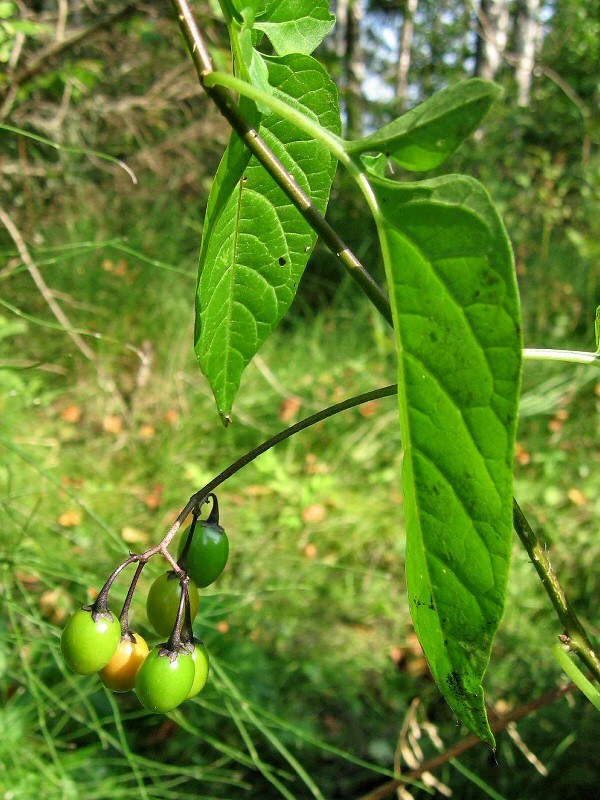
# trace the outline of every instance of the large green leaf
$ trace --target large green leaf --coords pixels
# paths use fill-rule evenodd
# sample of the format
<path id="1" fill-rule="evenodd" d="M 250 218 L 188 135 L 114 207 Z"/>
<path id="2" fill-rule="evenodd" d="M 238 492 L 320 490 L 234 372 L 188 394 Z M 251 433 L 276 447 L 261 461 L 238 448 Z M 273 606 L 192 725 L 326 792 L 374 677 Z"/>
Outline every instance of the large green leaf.
<path id="1" fill-rule="evenodd" d="M 252 14 L 254 27 L 266 34 L 278 55 L 282 56 L 294 53 L 311 54 L 333 27 L 336 18 L 330 13 L 328 0 L 265 0 L 236 0 L 237 9 L 248 19 Z"/>
<path id="2" fill-rule="evenodd" d="M 346 144 L 349 153 L 381 152 L 408 170 L 421 171 L 437 167 L 476 129 L 483 117 L 502 92 L 499 86 L 480 79 L 471 79 L 441 91 L 426 101 L 369 136 Z"/>
<path id="3" fill-rule="evenodd" d="M 475 180 L 461 176 L 449 176 L 411 184 L 400 184 L 374 177 L 370 179 L 381 208 L 379 227 L 393 311 L 399 363 L 399 402 L 404 451 L 403 482 L 407 531 L 406 574 L 412 620 L 436 681 L 458 717 L 483 739 L 493 744 L 485 709 L 482 682 L 494 636 L 503 611 L 512 537 L 512 464 L 520 380 L 521 346 L 519 307 L 512 255 L 504 227 L 486 191 Z"/>
<path id="4" fill-rule="evenodd" d="M 197 293 L 195 348 L 202 370 L 211 383 L 219 412 L 227 420 L 244 369 L 290 306 L 317 236 L 279 187 L 255 158 L 251 157 L 241 140 L 233 134 L 214 181 L 208 204 L 201 249 Z M 260 117 L 252 103 L 243 101 L 245 114 L 258 129 L 260 134 L 321 212 L 325 212 L 336 163 L 326 148 L 274 113 Z M 324 69 L 311 56 L 297 55 L 265 59 L 274 95 L 284 100 L 335 133 L 341 130 L 336 88 Z"/>

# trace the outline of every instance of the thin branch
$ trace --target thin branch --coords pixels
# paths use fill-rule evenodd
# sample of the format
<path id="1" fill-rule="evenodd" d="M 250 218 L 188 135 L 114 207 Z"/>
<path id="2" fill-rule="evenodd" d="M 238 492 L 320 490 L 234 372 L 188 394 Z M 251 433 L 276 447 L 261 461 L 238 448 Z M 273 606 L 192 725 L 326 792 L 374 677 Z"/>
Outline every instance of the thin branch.
<path id="1" fill-rule="evenodd" d="M 263 140 L 255 129 L 251 127 L 238 108 L 229 90 L 221 86 L 205 86 L 205 78 L 214 71 L 212 61 L 187 0 L 171 0 L 200 82 L 204 89 L 232 128 L 289 198 L 308 223 L 358 284 L 387 321 L 392 325 L 392 317 L 389 303 L 383 292 L 358 259 L 320 213 L 312 201 Z"/>
<path id="2" fill-rule="evenodd" d="M 557 615 L 564 628 L 564 634 L 560 637 L 562 642 L 567 645 L 591 671 L 595 678 L 600 682 L 600 659 L 593 647 L 582 624 L 567 599 L 564 591 L 558 580 L 547 554 L 523 513 L 517 501 L 513 499 L 513 512 L 515 529 L 525 548 L 555 609 Z"/>
<path id="3" fill-rule="evenodd" d="M 292 436 L 332 416 L 373 400 L 391 396 L 397 394 L 397 385 L 393 384 L 349 398 L 339 403 L 321 410 L 312 415 L 285 429 L 266 440 L 231 464 L 203 487 L 192 495 L 163 539 L 156 548 L 152 552 L 164 552 L 189 514 L 196 508 L 200 508 L 208 496 L 224 482 L 263 453 Z"/>
<path id="4" fill-rule="evenodd" d="M 466 751 L 482 742 L 479 738 L 473 735 L 465 738 L 449 749 L 425 762 L 419 767 L 403 776 L 390 780 L 356 800 L 381 800 L 394 792 L 401 786 L 412 783 L 422 777 L 424 773 L 430 772 L 436 769 L 461 755 Z M 490 726 L 493 733 L 497 733 L 513 723 L 529 715 L 535 711 L 554 702 L 574 690 L 574 683 L 569 683 L 519 706 L 509 713 L 492 721 Z"/>
<path id="5" fill-rule="evenodd" d="M 173 557 L 168 549 L 181 526 L 191 512 L 199 514 L 202 506 L 212 494 L 213 504 L 213 512 L 217 506 L 217 499 L 212 493 L 215 488 L 267 450 L 305 429 L 341 412 L 376 399 L 397 395 L 397 385 L 393 384 L 355 396 L 326 408 L 277 433 L 252 450 L 245 454 L 224 470 L 201 489 L 193 494 L 165 535 L 159 543 L 140 554 L 130 553 L 129 557 L 116 568 L 106 581 L 95 602 L 95 607 L 100 611 L 105 609 L 109 591 L 116 578 L 124 568 L 135 562 L 146 562 L 155 555 L 160 554 L 168 561 L 174 571 L 181 576 L 185 576 L 185 571 Z"/>

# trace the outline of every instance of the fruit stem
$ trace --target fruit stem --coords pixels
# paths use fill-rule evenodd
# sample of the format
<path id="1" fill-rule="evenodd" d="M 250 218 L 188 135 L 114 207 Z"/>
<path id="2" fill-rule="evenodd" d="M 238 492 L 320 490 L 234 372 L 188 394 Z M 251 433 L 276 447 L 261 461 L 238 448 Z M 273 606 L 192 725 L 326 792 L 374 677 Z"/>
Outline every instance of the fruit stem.
<path id="1" fill-rule="evenodd" d="M 180 640 L 181 644 L 188 646 L 193 645 L 194 640 L 193 633 L 189 595 L 189 590 L 185 597 L 185 613 L 183 623 L 181 629 Z"/>
<path id="2" fill-rule="evenodd" d="M 185 571 L 187 571 L 187 557 L 191 544 L 195 528 L 197 524 L 199 513 L 199 509 L 195 509 L 193 512 L 193 518 L 185 544 L 177 563 Z"/>
<path id="3" fill-rule="evenodd" d="M 207 499 L 212 499 L 212 507 L 209 515 L 207 521 L 208 524 L 216 526 L 219 526 L 219 508 L 217 496 L 211 492 Z"/>
<path id="4" fill-rule="evenodd" d="M 117 567 L 109 577 L 100 591 L 95 601 L 91 606 L 92 616 L 95 621 L 98 616 L 105 616 L 108 612 L 108 595 L 113 583 L 122 570 L 126 568 L 129 564 L 140 561 L 143 557 L 139 555 L 130 553 L 129 557 Z"/>
<path id="5" fill-rule="evenodd" d="M 185 616 L 186 610 L 186 606 L 189 606 L 189 576 L 184 573 L 180 580 L 181 592 L 176 620 L 173 629 L 164 649 L 172 653 L 178 653 L 182 644 L 181 633 L 181 629 Z"/>
<path id="6" fill-rule="evenodd" d="M 119 617 L 121 628 L 121 639 L 130 639 L 131 635 L 129 628 L 129 611 L 132 599 L 141 573 L 147 562 L 143 555 L 140 559 L 131 583 Z"/>

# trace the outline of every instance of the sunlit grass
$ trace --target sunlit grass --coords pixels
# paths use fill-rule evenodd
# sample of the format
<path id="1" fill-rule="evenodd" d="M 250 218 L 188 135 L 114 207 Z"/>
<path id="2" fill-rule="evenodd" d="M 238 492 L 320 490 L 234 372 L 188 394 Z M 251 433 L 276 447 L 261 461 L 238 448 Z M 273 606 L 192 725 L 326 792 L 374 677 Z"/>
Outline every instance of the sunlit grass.
<path id="1" fill-rule="evenodd" d="M 86 362 L 63 332 L 39 327 L 35 318 L 50 319 L 48 311 L 17 274 L 4 295 L 31 315 L 25 320 L 2 310 L 5 334 L 2 355 L 25 363 L 0 370 L 2 520 L 1 543 L 3 614 L 0 665 L 5 735 L 0 746 L 0 784 L 11 787 L 14 798 L 205 797 L 354 797 L 391 775 L 400 728 L 416 696 L 448 745 L 460 735 L 442 701 L 412 640 L 404 587 L 404 531 L 399 477 L 402 455 L 393 397 L 338 416 L 271 450 L 226 483 L 219 492 L 222 522 L 230 536 L 232 552 L 226 573 L 204 594 L 196 628 L 214 657 L 214 670 L 205 693 L 167 719 L 145 714 L 133 696 L 110 697 L 96 679 L 71 676 L 59 657 L 59 632 L 68 611 L 91 598 L 116 563 L 160 538 L 192 492 L 241 454 L 286 425 L 340 399 L 395 380 L 389 337 L 366 312 L 335 310 L 292 321 L 274 335 L 244 377 L 231 428 L 222 429 L 209 390 L 196 365 L 191 346 L 193 282 L 163 267 L 180 264 L 174 250 L 142 259 L 133 245 L 117 254 L 109 245 L 91 249 L 46 251 L 48 277 L 60 291 L 73 323 L 103 336 L 95 342 L 99 363 Z M 535 366 L 524 382 L 530 410 L 520 429 L 516 490 L 551 547 L 553 562 L 593 633 L 597 633 L 597 462 L 594 384 L 580 378 L 582 368 Z M 529 562 L 516 544 L 505 620 L 499 633 L 486 684 L 491 702 L 515 704 L 557 684 L 561 675 L 549 652 L 560 630 Z M 541 784 L 507 737 L 499 739 L 499 761 L 513 765 L 498 778 L 482 748 L 465 758 L 464 780 L 449 768 L 441 773 L 462 797 L 483 796 L 467 776 L 473 769 L 499 791 L 515 794 L 519 769 L 531 777 L 531 797 Z M 593 724 L 589 711 L 578 697 L 573 712 L 547 711 L 543 735 L 536 735 L 536 721 L 523 724 L 531 747 L 540 748 L 549 770 Z M 150 565 L 133 608 L 134 623 L 147 633 L 143 594 L 164 565 Z M 98 363 L 115 385 L 99 383 Z M 127 588 L 124 580 L 115 589 L 119 601 Z M 549 400 L 547 381 L 558 378 Z"/>

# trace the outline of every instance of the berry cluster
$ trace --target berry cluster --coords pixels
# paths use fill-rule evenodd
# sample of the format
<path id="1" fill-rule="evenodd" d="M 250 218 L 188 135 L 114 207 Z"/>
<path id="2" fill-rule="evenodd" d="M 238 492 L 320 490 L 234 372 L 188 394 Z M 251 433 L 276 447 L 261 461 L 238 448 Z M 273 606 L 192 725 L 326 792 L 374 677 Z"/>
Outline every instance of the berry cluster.
<path id="1" fill-rule="evenodd" d="M 208 653 L 203 643 L 194 638 L 192 624 L 199 607 L 199 587 L 206 587 L 218 578 L 227 563 L 229 548 L 227 535 L 219 523 L 218 503 L 215 495 L 211 493 L 212 509 L 207 521 L 198 521 L 198 506 L 193 513 L 193 522 L 181 539 L 177 562 L 168 556 L 174 568 L 156 579 L 149 590 L 146 606 L 149 621 L 158 634 L 169 638 L 150 650 L 143 637 L 129 627 L 129 608 L 141 573 L 149 558 L 157 554 L 168 555 L 164 542 L 140 555 L 131 554 L 110 576 L 93 605 L 80 608 L 68 620 L 61 637 L 61 648 L 65 661 L 74 672 L 84 675 L 98 672 L 103 683 L 114 692 L 126 692 L 134 688 L 142 705 L 151 711 L 163 713 L 172 710 L 201 691 L 207 680 L 209 669 Z M 108 607 L 108 593 L 118 574 L 131 563 L 138 564 L 118 620 Z"/>

